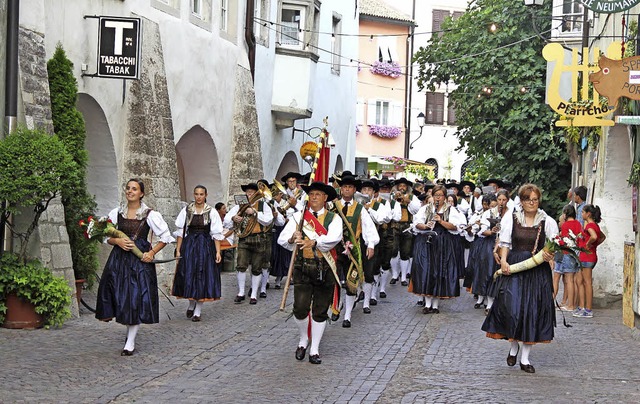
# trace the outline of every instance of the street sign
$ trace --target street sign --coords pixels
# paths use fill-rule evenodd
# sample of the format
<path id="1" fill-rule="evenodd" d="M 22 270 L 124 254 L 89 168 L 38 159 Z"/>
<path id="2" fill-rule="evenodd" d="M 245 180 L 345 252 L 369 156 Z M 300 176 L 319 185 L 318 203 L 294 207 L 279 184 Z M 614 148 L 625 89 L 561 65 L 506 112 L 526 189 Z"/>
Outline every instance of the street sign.
<path id="1" fill-rule="evenodd" d="M 141 18 L 109 17 L 100 16 L 99 19 L 99 27 L 97 73 L 98 77 L 129 79 L 139 79 L 141 56 L 140 58 L 141 40 Z"/>
<path id="2" fill-rule="evenodd" d="M 615 122 L 619 124 L 634 125 L 640 125 L 640 116 L 616 116 L 615 118 Z"/>

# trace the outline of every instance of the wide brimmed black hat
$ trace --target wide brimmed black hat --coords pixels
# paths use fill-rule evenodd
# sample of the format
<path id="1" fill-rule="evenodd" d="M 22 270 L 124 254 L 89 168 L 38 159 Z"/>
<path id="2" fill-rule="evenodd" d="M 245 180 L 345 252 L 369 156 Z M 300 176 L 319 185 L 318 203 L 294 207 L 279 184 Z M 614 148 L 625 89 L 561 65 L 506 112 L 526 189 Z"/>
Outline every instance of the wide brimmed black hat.
<path id="1" fill-rule="evenodd" d="M 379 188 L 381 188 L 385 187 L 389 188 L 393 187 L 393 182 L 386 177 L 383 177 L 379 182 Z"/>
<path id="2" fill-rule="evenodd" d="M 249 183 L 245 185 L 241 185 L 241 188 L 243 192 L 245 192 L 250 189 L 252 189 L 256 191 L 258 191 L 258 187 L 257 183 Z"/>
<path id="3" fill-rule="evenodd" d="M 450 182 L 444 185 L 446 189 L 456 188 L 460 193 L 462 190 L 462 185 L 454 182 Z"/>
<path id="4" fill-rule="evenodd" d="M 373 192 L 378 192 L 379 188 L 379 186 L 376 178 L 376 181 L 373 181 L 373 179 L 365 179 L 360 182 L 359 189 L 357 190 L 360 190 L 365 187 L 370 187 L 375 191 Z"/>
<path id="5" fill-rule="evenodd" d="M 299 181 L 302 177 L 302 175 L 298 173 L 294 172 L 288 172 L 288 173 L 284 175 L 281 179 L 282 182 L 286 182 L 289 178 L 294 178 Z"/>
<path id="6" fill-rule="evenodd" d="M 510 190 L 514 188 L 514 184 L 511 181 L 504 179 L 501 181 L 503 182 L 502 187 Z"/>
<path id="7" fill-rule="evenodd" d="M 272 184 L 270 183 L 265 179 L 261 179 L 257 181 L 258 185 L 260 183 L 262 183 L 268 187 L 271 187 Z"/>
<path id="8" fill-rule="evenodd" d="M 487 186 L 491 183 L 495 183 L 500 188 L 504 187 L 504 183 L 502 180 L 495 178 L 491 178 L 482 182 L 483 186 Z"/>
<path id="9" fill-rule="evenodd" d="M 413 183 L 405 178 L 406 177 L 402 177 L 398 179 L 397 178 L 394 182 L 394 185 L 405 184 L 410 187 L 414 186 L 413 185 Z"/>
<path id="10" fill-rule="evenodd" d="M 374 185 L 373 190 L 374 188 L 374 192 L 379 192 L 380 186 L 380 181 L 376 178 L 374 177 L 370 179 L 373 183 Z"/>
<path id="11" fill-rule="evenodd" d="M 341 176 L 337 177 L 337 182 L 339 186 L 348 185 L 354 185 L 357 189 L 360 185 L 360 180 L 357 179 L 351 172 L 352 171 L 344 171 Z"/>
<path id="12" fill-rule="evenodd" d="M 461 181 L 460 185 L 461 187 L 461 189 L 466 185 L 470 187 L 471 191 L 473 191 L 476 187 L 476 186 L 473 182 L 464 180 L 466 181 Z"/>
<path id="13" fill-rule="evenodd" d="M 309 195 L 310 191 L 317 190 L 323 192 L 327 195 L 327 200 L 332 201 L 338 197 L 336 190 L 332 186 L 325 184 L 322 182 L 317 181 L 309 185 L 303 185 L 302 188 Z"/>

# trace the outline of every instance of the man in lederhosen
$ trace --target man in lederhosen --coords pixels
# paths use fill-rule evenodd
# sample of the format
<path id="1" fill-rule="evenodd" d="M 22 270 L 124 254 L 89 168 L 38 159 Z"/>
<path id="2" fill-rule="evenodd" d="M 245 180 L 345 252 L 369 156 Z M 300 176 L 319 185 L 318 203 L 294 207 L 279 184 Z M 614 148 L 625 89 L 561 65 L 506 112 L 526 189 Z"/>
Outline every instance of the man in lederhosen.
<path id="1" fill-rule="evenodd" d="M 400 238 L 399 245 L 399 259 L 398 264 L 395 269 L 390 284 L 395 284 L 398 280 L 399 275 L 402 286 L 408 286 L 407 277 L 410 271 L 411 265 L 410 261 L 413 251 L 413 234 L 408 230 L 411 226 L 414 214 L 416 214 L 422 205 L 420 200 L 408 190 L 414 184 L 403 177 L 395 181 L 396 192 L 395 196 L 396 202 L 400 204 L 401 214 L 401 218 L 396 224 Z"/>
<path id="2" fill-rule="evenodd" d="M 380 181 L 379 187 L 380 203 L 388 206 L 391 213 L 389 221 L 379 226 L 379 235 L 381 240 L 380 245 L 380 260 L 381 270 L 379 294 L 379 298 L 386 298 L 386 287 L 390 273 L 391 267 L 391 259 L 398 255 L 399 247 L 399 241 L 398 228 L 397 224 L 401 217 L 401 211 L 400 204 L 390 197 L 391 188 L 393 187 L 393 183 L 386 177 Z"/>
<path id="3" fill-rule="evenodd" d="M 267 267 L 267 249 L 271 249 L 269 242 L 267 231 L 271 232 L 270 225 L 273 220 L 272 209 L 260 198 L 249 206 L 242 205 L 243 212 L 239 216 L 240 205 L 234 206 L 226 215 L 224 221 L 224 228 L 230 228 L 234 226 L 242 231 L 243 222 L 246 223 L 252 220 L 257 220 L 250 234 L 238 239 L 236 270 L 237 270 L 238 293 L 234 300 L 235 303 L 241 303 L 245 298 L 245 289 L 246 271 L 251 265 L 251 283 L 252 287 L 250 299 L 250 304 L 256 304 L 258 292 L 262 278 L 262 268 Z M 259 189 L 255 182 L 240 186 L 250 201 L 254 195 Z"/>
<path id="4" fill-rule="evenodd" d="M 356 290 L 352 290 L 346 283 L 347 277 L 352 273 L 354 264 L 349 256 L 343 253 L 345 250 L 344 245 L 348 245 L 351 241 L 350 233 L 347 227 L 349 225 L 355 236 L 355 241 L 360 247 L 363 271 L 368 264 L 367 261 L 373 258 L 375 246 L 379 243 L 379 237 L 374 223 L 369 214 L 364 206 L 353 199 L 356 190 L 360 183 L 350 171 L 344 171 L 338 181 L 341 191 L 341 198 L 335 205 L 335 209 L 339 209 L 342 214 L 347 220 L 343 227 L 343 244 L 337 246 L 338 258 L 337 263 L 338 271 L 341 281 L 345 281 L 346 291 L 346 296 L 344 302 L 344 309 L 345 313 L 342 326 L 347 328 L 351 327 L 351 313 L 356 301 Z M 362 283 L 366 279 L 357 279 L 357 284 Z"/>
<path id="5" fill-rule="evenodd" d="M 366 261 L 364 269 L 365 280 L 363 286 L 364 296 L 363 311 L 366 315 L 371 312 L 370 305 L 377 305 L 377 286 L 380 280 L 381 246 L 380 242 L 374 247 L 374 254 L 372 259 Z M 361 193 L 370 197 L 370 202 L 364 205 L 371 217 L 379 234 L 381 225 L 390 221 L 392 213 L 388 204 L 382 204 L 377 196 L 379 189 L 379 184 L 376 178 L 361 181 Z"/>
<path id="6" fill-rule="evenodd" d="M 308 209 L 304 214 L 305 225 L 302 232 L 297 231 L 297 225 L 302 219 L 303 212 L 296 212 L 281 233 L 278 242 L 281 246 L 292 251 L 296 243 L 299 247 L 294 266 L 293 278 L 294 294 L 293 313 L 300 337 L 295 356 L 297 360 L 303 360 L 309 343 L 308 333 L 309 321 L 308 316 L 311 311 L 311 344 L 309 354 L 309 362 L 320 365 L 319 346 L 328 318 L 328 309 L 332 302 L 336 283 L 335 252 L 331 253 L 334 248 L 342 239 L 342 221 L 338 214 L 325 209 L 326 199 L 334 199 L 338 196 L 333 188 L 320 182 L 315 182 L 308 186 L 303 186 L 309 197 Z"/>

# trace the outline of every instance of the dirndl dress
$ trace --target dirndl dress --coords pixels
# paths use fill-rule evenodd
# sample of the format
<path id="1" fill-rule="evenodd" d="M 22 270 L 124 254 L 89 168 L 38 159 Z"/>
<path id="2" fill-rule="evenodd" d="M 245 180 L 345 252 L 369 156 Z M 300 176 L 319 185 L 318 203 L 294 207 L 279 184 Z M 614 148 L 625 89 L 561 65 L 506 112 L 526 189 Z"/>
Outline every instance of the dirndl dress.
<path id="1" fill-rule="evenodd" d="M 286 277 L 288 274 L 288 270 L 291 260 L 292 252 L 281 246 L 277 242 L 277 241 L 285 226 L 274 226 L 274 230 L 271 257 L 271 266 L 270 275 L 277 277 Z"/>
<path id="2" fill-rule="evenodd" d="M 411 292 L 418 295 L 442 298 L 452 298 L 460 295 L 460 285 L 458 277 L 460 272 L 460 259 L 459 240 L 460 236 L 452 234 L 437 222 L 433 230 L 438 234 L 433 236 L 429 242 L 427 242 L 429 236 L 423 233 L 416 235 L 413 252 L 413 261 L 411 271 Z"/>
<path id="3" fill-rule="evenodd" d="M 495 234 L 488 237 L 478 237 L 472 245 L 472 254 L 469 259 L 469 270 L 472 274 L 473 279 L 471 283 L 471 292 L 476 295 L 485 296 L 489 295 L 490 286 L 493 281 L 493 275 L 498 268 L 494 258 L 493 253 L 496 238 Z"/>
<path id="4" fill-rule="evenodd" d="M 204 214 L 194 214 L 187 228 L 186 235 L 182 241 L 180 253 L 182 258 L 177 263 L 172 290 L 172 295 L 178 298 L 184 298 L 201 302 L 206 301 L 219 300 L 221 296 L 221 282 L 220 269 L 215 261 L 216 255 L 215 243 L 210 234 L 211 223 L 204 224 Z"/>
<path id="5" fill-rule="evenodd" d="M 545 262 L 532 269 L 506 276 L 499 276 L 495 282 L 495 301 L 481 328 L 490 338 L 514 340 L 530 344 L 541 342 L 549 342 L 554 338 L 555 312 L 553 304 L 553 290 L 552 275 L 549 264 Z M 526 260 L 543 248 L 545 239 L 545 220 L 532 227 L 525 227 L 520 224 L 514 214 L 512 236 L 512 248 L 507 258 L 509 265 Z"/>
<path id="6" fill-rule="evenodd" d="M 159 309 L 157 279 L 155 264 L 143 262 L 130 251 L 126 251 L 117 246 L 114 246 L 105 265 L 98 288 L 95 317 L 100 320 L 109 321 L 114 318 L 118 323 L 128 325 L 136 325 L 141 323 L 150 324 L 159 322 Z M 126 219 L 119 213 L 117 227 L 133 240 L 136 246 L 143 252 L 149 251 L 152 247 L 147 239 L 150 228 L 145 218 L 140 220 L 134 219 Z"/>

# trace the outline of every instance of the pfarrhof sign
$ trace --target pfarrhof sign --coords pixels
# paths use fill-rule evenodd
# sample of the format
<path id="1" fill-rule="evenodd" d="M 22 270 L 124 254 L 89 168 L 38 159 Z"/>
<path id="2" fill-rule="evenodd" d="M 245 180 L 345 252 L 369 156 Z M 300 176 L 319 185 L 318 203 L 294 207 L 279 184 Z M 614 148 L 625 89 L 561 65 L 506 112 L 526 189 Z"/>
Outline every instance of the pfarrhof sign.
<path id="1" fill-rule="evenodd" d="M 111 78 L 134 79 L 138 79 L 140 70 L 140 41 L 141 23 L 140 18 L 106 17 L 99 17 L 99 26 L 98 67 L 97 76 Z"/>
<path id="2" fill-rule="evenodd" d="M 618 13 L 629 9 L 639 4 L 640 4 L 640 0 L 579 0 L 582 4 L 591 10 L 598 13 L 604 13 L 609 14 Z"/>

